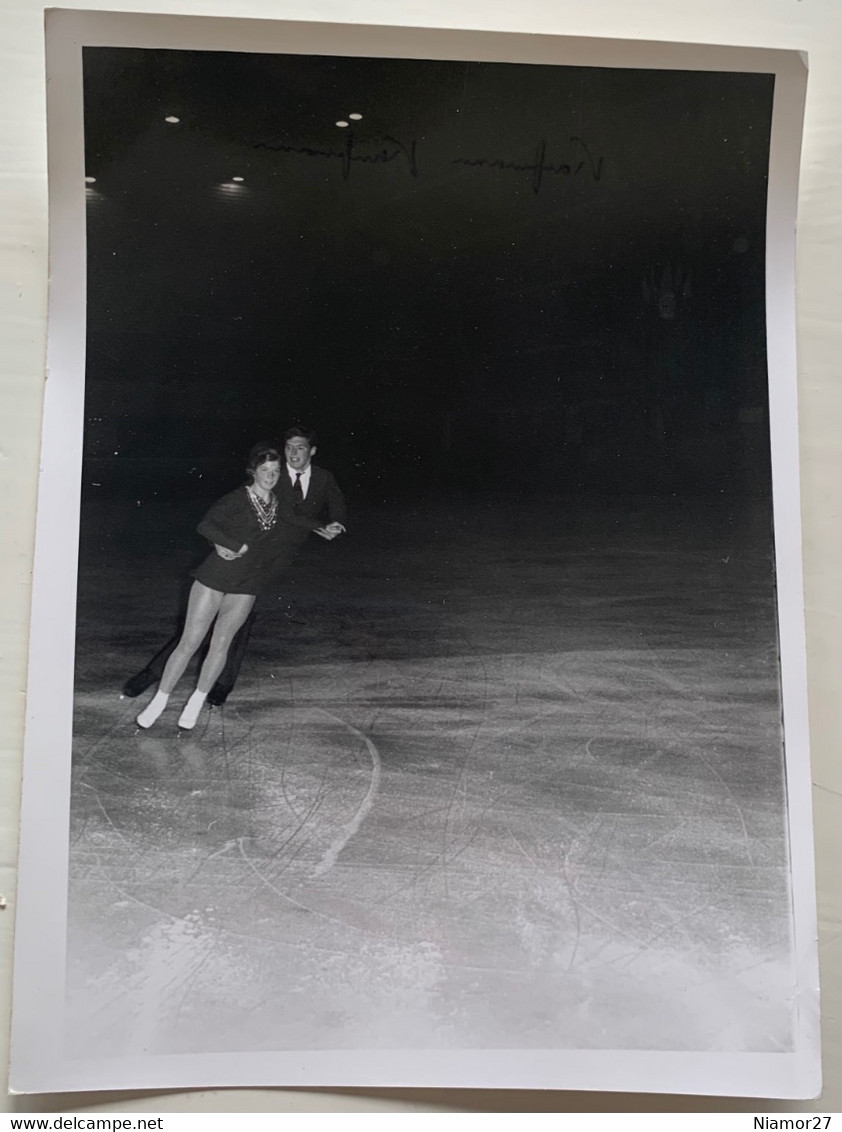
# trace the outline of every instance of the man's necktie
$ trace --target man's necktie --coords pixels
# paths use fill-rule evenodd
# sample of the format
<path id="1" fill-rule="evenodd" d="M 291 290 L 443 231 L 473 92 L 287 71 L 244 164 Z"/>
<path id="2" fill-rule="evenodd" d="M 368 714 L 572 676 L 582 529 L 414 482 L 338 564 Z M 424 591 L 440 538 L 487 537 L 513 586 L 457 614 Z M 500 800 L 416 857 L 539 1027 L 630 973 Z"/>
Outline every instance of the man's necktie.
<path id="1" fill-rule="evenodd" d="M 303 488 L 301 482 L 301 473 L 296 473 L 296 479 L 293 488 L 297 503 L 303 501 Z"/>

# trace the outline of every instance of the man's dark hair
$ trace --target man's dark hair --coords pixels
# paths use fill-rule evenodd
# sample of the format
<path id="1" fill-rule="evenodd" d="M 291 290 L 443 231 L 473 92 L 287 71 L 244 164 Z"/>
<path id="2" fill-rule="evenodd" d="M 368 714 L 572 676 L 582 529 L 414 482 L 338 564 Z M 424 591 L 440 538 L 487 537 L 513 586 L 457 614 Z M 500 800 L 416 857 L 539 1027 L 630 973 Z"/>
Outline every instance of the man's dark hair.
<path id="1" fill-rule="evenodd" d="M 314 430 L 306 428 L 298 424 L 294 424 L 283 433 L 283 439 L 284 443 L 297 436 L 302 437 L 307 440 L 309 445 L 312 447 L 316 444 L 316 434 Z"/>

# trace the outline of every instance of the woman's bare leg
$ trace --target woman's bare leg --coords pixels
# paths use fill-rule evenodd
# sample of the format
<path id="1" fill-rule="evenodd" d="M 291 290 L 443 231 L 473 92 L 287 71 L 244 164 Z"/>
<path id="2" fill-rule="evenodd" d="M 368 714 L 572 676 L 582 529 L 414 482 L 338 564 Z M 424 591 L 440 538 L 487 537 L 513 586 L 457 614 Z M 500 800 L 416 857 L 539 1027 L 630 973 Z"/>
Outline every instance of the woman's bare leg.
<path id="1" fill-rule="evenodd" d="M 246 620 L 254 604 L 255 598 L 249 595 L 233 594 L 226 594 L 222 599 L 215 621 L 209 650 L 201 669 L 196 691 L 192 694 L 179 719 L 179 726 L 185 729 L 194 727 L 206 697 L 225 665 L 229 648 L 234 637 Z"/>
<path id="2" fill-rule="evenodd" d="M 137 724 L 144 728 L 151 727 L 166 707 L 170 694 L 207 634 L 208 630 L 222 603 L 224 595 L 207 587 L 197 581 L 191 587 L 184 629 L 178 644 L 168 659 L 162 675 L 158 690 L 150 702 L 137 717 Z"/>
<path id="3" fill-rule="evenodd" d="M 227 596 L 196 581 L 191 588 L 184 630 L 178 644 L 168 660 L 163 672 L 159 687 L 160 691 L 168 695 L 173 691 L 193 656 L 201 645 L 214 619 L 217 616 Z"/>
<path id="4" fill-rule="evenodd" d="M 255 602 L 254 596 L 239 594 L 227 594 L 223 598 L 214 626 L 209 649 L 201 669 L 196 688 L 206 695 L 210 690 L 224 668 L 230 646 L 236 634 L 245 622 Z"/>

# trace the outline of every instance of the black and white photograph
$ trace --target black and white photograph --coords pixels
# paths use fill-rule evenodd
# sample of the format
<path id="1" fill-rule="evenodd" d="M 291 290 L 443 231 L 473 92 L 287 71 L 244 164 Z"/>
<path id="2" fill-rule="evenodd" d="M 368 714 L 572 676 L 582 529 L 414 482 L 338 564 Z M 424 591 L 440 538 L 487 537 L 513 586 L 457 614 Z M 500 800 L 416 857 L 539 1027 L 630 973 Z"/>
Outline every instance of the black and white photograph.
<path id="1" fill-rule="evenodd" d="M 772 265 L 788 267 L 794 204 L 772 181 L 795 185 L 798 143 L 797 60 L 735 62 L 729 52 L 658 65 L 570 45 L 545 62 L 497 48 L 393 51 L 358 28 L 330 50 L 282 35 L 260 47 L 85 41 L 54 74 L 83 129 L 51 128 L 53 214 L 69 233 L 55 255 L 49 410 L 74 439 L 49 457 L 77 519 L 58 560 L 43 550 L 35 566 L 70 598 L 66 621 L 42 632 L 43 690 L 31 709 L 29 755 L 47 725 L 58 729 L 50 757 L 68 763 L 52 783 L 66 870 L 55 934 L 63 1015 L 51 1024 L 55 1066 L 35 1072 L 37 1025 L 16 1019 L 22 1080 L 73 1089 L 112 1079 L 121 1085 L 332 1082 L 321 1067 L 296 1075 L 296 1054 L 335 1058 L 342 1084 L 465 1081 L 550 1084 L 580 1057 L 582 1087 L 688 1090 L 691 1058 L 768 1075 L 768 1088 L 803 1089 L 815 1057 L 807 896 L 793 878 L 810 826 L 797 568 L 797 477 L 792 477 L 791 277 L 769 282 Z"/>

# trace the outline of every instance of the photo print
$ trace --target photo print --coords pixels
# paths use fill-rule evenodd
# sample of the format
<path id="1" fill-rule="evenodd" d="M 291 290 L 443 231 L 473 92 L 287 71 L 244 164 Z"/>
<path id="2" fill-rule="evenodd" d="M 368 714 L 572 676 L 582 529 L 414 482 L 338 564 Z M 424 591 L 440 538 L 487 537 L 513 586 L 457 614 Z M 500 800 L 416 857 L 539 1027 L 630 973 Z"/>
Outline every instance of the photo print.
<path id="1" fill-rule="evenodd" d="M 15 1025 L 17 1087 L 25 1090 L 221 1084 L 481 1084 L 799 1095 L 815 1083 L 815 993 L 810 956 L 810 863 L 795 444 L 792 239 L 804 65 L 785 53 L 56 12 L 49 27 L 53 280 L 26 775 Z"/>

